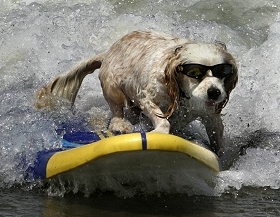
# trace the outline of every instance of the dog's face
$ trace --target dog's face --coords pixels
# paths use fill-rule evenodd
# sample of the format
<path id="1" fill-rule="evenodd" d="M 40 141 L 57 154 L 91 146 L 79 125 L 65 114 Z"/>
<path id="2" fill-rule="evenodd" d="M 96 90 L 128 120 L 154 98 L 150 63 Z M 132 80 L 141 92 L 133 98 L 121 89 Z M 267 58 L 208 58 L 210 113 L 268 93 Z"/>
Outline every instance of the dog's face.
<path id="1" fill-rule="evenodd" d="M 177 71 L 177 80 L 179 87 L 188 100 L 188 103 L 191 108 L 189 109 L 202 110 L 212 113 L 219 113 L 226 103 L 231 90 L 234 88 L 237 81 L 237 72 L 236 65 L 230 54 L 226 52 L 225 46 L 213 44 L 188 44 L 185 48 L 181 49 L 180 56 L 180 60 L 181 64 L 177 66 L 176 73 Z"/>

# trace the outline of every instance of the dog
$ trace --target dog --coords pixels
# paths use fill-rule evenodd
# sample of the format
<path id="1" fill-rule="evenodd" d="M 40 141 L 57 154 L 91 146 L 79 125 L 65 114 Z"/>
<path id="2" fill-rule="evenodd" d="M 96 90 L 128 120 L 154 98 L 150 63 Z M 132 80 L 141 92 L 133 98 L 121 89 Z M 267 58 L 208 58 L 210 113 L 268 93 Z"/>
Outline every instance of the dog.
<path id="1" fill-rule="evenodd" d="M 184 38 L 178 38 L 164 33 L 140 31 L 135 31 L 126 35 L 114 43 L 107 52 L 97 55 L 82 62 L 67 72 L 57 77 L 46 86 L 37 91 L 35 106 L 39 109 L 46 107 L 53 107 L 55 103 L 55 96 L 67 98 L 73 104 L 85 76 L 100 68 L 99 75 L 104 97 L 108 103 L 112 114 L 109 130 L 124 133 L 132 132 L 132 124 L 124 116 L 124 107 L 138 107 L 151 121 L 154 128 L 151 132 L 169 133 L 172 128 L 176 133 L 176 126 L 182 129 L 186 124 L 200 117 L 208 135 L 211 149 L 218 155 L 222 155 L 224 145 L 223 134 L 224 128 L 221 117 L 221 112 L 227 103 L 231 92 L 235 87 L 238 80 L 237 65 L 231 54 L 227 52 L 226 45 L 220 42 L 211 43 L 200 43 Z M 175 117 L 179 110 L 180 117 Z M 171 126 L 173 122 L 175 126 Z"/>

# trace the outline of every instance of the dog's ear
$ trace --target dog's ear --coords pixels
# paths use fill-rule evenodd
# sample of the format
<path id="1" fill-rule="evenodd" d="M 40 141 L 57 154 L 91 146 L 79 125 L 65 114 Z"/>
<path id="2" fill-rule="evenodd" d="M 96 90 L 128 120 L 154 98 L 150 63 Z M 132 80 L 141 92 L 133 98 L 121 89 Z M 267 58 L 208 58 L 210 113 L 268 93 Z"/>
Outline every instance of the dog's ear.
<path id="1" fill-rule="evenodd" d="M 216 105 L 215 111 L 217 114 L 221 113 L 222 110 L 226 105 L 229 99 L 229 96 L 231 92 L 235 87 L 238 81 L 238 71 L 237 66 L 234 59 L 233 58 L 229 53 L 226 53 L 227 61 L 227 62 L 233 66 L 233 73 L 225 78 L 224 80 L 224 84 L 225 90 L 227 94 L 227 96 L 225 100 Z"/>
<path id="2" fill-rule="evenodd" d="M 167 118 L 171 116 L 176 109 L 178 104 L 179 90 L 179 88 L 176 77 L 176 69 L 180 62 L 179 57 L 180 59 L 180 53 L 182 46 L 179 46 L 174 49 L 174 48 L 169 52 L 170 54 L 168 58 L 167 59 L 167 64 L 165 70 L 164 84 L 166 84 L 167 90 L 167 92 L 170 98 L 170 102 L 166 112 L 165 113 L 163 117 L 163 118 Z"/>

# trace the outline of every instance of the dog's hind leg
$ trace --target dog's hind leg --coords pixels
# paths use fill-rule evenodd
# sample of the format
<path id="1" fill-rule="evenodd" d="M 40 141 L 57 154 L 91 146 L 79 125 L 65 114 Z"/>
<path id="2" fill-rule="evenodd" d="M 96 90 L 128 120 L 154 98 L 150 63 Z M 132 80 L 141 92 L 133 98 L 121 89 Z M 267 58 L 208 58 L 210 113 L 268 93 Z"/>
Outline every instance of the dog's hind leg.
<path id="1" fill-rule="evenodd" d="M 133 131 L 133 127 L 131 123 L 127 120 L 124 117 L 124 107 L 127 106 L 128 102 L 127 98 L 121 89 L 120 89 L 111 79 L 109 83 L 107 79 L 104 79 L 107 81 L 105 82 L 104 83 L 101 75 L 100 79 L 102 87 L 104 97 L 108 103 L 112 114 L 111 123 L 110 121 L 109 130 L 110 130 L 114 132 L 125 133 L 130 133 Z"/>
<path id="2" fill-rule="evenodd" d="M 127 133 L 131 133 L 133 131 L 133 127 L 131 123 L 127 120 L 122 117 L 116 116 L 113 112 L 115 111 L 112 111 L 112 118 L 109 126 L 109 130 L 114 131 L 112 132 Z"/>

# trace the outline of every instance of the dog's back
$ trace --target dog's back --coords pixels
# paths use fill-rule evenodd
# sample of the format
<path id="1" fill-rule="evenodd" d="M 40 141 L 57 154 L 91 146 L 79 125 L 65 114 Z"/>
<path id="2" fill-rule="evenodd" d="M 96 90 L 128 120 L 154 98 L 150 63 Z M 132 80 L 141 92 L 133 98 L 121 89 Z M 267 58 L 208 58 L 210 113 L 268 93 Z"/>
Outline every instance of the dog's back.
<path id="1" fill-rule="evenodd" d="M 186 39 L 179 39 L 166 34 L 161 34 L 154 32 L 147 32 L 135 31 L 125 36 L 112 45 L 106 54 L 106 58 L 103 59 L 103 63 L 100 69 L 99 77 L 102 85 L 105 97 L 107 95 L 112 96 L 118 90 L 114 89 L 114 93 L 111 90 L 109 86 L 113 83 L 120 88 L 120 92 L 124 92 L 122 97 L 127 97 L 134 102 L 137 106 L 140 104 L 139 99 L 144 97 L 142 95 L 147 93 L 156 100 L 156 104 L 168 104 L 169 100 L 166 97 L 166 85 L 164 84 L 165 70 L 168 63 L 168 59 L 170 58 L 170 53 L 174 53 L 174 48 L 179 44 L 190 42 Z"/>
<path id="2" fill-rule="evenodd" d="M 158 80 L 162 80 L 162 78 L 166 64 L 164 58 L 168 58 L 168 53 L 165 51 L 169 48 L 171 49 L 178 44 L 190 41 L 186 39 L 180 39 L 167 34 L 154 32 L 134 31 L 115 42 L 107 52 L 82 61 L 77 65 L 65 73 L 58 76 L 46 86 L 38 90 L 35 97 L 35 107 L 40 109 L 46 107 L 53 107 L 55 103 L 54 96 L 62 97 L 67 99 L 73 104 L 81 84 L 85 76 L 95 71 L 96 69 L 101 68 L 99 77 L 103 86 L 108 80 L 117 84 L 132 98 L 140 93 L 134 91 L 139 89 L 139 85 L 145 85 L 141 88 L 147 89 L 149 84 L 153 86 L 152 90 L 156 88 L 156 86 L 152 81 L 158 84 Z M 146 70 L 150 70 L 147 74 L 142 72 Z M 156 90 L 154 94 L 159 92 L 161 90 Z M 153 67 L 156 71 L 155 72 L 151 71 Z M 145 63 L 144 65 L 140 63 Z"/>

